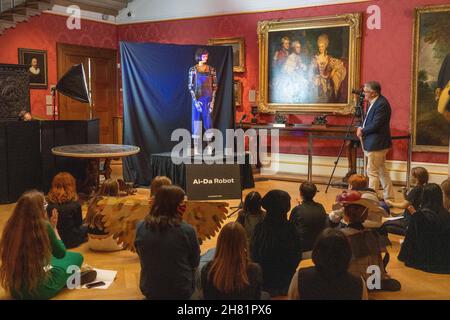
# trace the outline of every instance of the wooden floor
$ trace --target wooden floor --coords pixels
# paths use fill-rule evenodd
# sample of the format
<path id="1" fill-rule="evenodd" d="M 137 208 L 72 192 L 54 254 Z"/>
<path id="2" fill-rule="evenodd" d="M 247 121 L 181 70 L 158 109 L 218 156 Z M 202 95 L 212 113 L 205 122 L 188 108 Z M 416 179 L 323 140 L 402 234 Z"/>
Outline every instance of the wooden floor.
<path id="1" fill-rule="evenodd" d="M 125 251 L 109 253 L 99 253 L 90 251 L 85 244 L 74 250 L 83 254 L 86 263 L 96 268 L 114 270 L 118 271 L 116 280 L 108 290 L 90 289 L 70 290 L 66 289 L 55 298 L 65 300 L 84 299 L 143 299 L 139 289 L 139 275 L 140 269 L 138 255 Z M 401 237 L 395 236 L 389 236 L 394 245 L 390 248 L 391 258 L 388 268 L 388 272 L 402 283 L 402 291 L 391 293 L 387 292 L 371 293 L 370 299 L 384 300 L 401 299 L 450 299 L 450 275 L 442 275 L 432 274 L 405 267 L 397 258 L 400 246 Z M 290 193 L 292 200 L 292 206 L 296 205 L 299 183 L 270 180 L 256 183 L 256 190 L 263 194 L 272 189 L 281 189 Z M 328 194 L 324 194 L 325 186 L 319 185 L 319 191 L 316 200 L 324 204 L 326 209 L 330 210 L 336 195 L 342 190 L 330 188 Z M 0 233 L 4 226 L 12 211 L 14 205 L 1 205 L 0 210 Z M 216 238 L 203 242 L 201 247 L 202 253 L 215 246 Z M 305 260 L 300 263 L 299 267 L 312 266 L 311 260 Z M 0 299 L 9 299 L 1 287 L 0 287 Z M 230 206 L 237 206 L 240 201 L 230 201 Z M 235 214 L 226 221 L 233 221 L 237 218 Z M 139 189 L 139 193 L 148 193 L 147 189 Z M 251 191 L 245 190 L 244 195 Z M 400 197 L 400 193 L 396 194 Z"/>

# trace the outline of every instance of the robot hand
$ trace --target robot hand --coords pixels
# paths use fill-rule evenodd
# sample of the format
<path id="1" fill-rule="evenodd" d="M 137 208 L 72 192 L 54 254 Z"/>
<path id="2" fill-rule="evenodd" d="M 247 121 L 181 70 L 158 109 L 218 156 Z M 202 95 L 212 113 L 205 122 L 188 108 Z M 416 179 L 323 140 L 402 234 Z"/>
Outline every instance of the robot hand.
<path id="1" fill-rule="evenodd" d="M 195 106 L 198 112 L 202 112 L 202 107 L 203 103 L 202 102 L 197 100 L 196 102 L 195 100 Z"/>

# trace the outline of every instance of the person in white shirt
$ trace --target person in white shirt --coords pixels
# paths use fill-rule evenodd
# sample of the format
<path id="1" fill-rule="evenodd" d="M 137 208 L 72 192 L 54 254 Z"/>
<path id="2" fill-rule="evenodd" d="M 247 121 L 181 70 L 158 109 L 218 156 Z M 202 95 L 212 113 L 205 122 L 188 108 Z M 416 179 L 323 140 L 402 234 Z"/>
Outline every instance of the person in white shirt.
<path id="1" fill-rule="evenodd" d="M 392 144 L 392 140 L 390 132 L 391 107 L 387 99 L 381 95 L 381 85 L 375 81 L 369 81 L 364 86 L 365 99 L 369 102 L 369 107 L 362 127 L 357 128 L 357 136 L 362 139 L 363 150 L 368 159 L 367 173 L 369 177 L 369 187 L 378 191 L 380 181 L 383 188 L 383 195 L 385 200 L 394 200 L 394 191 L 392 182 L 390 178 L 389 173 L 385 166 L 386 156 Z"/>

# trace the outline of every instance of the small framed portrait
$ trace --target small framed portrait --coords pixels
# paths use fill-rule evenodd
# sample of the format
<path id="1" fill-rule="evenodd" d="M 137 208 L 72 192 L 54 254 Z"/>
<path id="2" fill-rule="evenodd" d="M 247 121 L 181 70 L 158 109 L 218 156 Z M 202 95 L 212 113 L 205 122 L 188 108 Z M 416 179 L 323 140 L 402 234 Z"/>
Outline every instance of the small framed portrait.
<path id="1" fill-rule="evenodd" d="M 232 46 L 233 50 L 233 72 L 245 72 L 245 42 L 244 38 L 234 37 L 230 38 L 226 38 L 208 39 L 208 45 L 227 45 Z"/>
<path id="2" fill-rule="evenodd" d="M 30 88 L 35 89 L 47 89 L 48 85 L 47 51 L 30 49 L 18 48 L 19 64 L 26 65 L 28 68 L 28 72 L 30 76 Z"/>
<path id="3" fill-rule="evenodd" d="M 233 82 L 234 88 L 234 92 L 235 106 L 238 106 L 236 107 L 242 106 L 242 96 L 243 94 L 242 83 L 240 80 L 236 79 L 235 78 Z"/>

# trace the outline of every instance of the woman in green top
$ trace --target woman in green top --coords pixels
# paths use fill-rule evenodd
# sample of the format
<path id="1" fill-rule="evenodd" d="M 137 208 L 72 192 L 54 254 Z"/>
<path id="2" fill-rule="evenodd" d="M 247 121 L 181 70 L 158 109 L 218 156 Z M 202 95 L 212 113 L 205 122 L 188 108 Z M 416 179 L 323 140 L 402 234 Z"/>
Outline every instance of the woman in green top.
<path id="1" fill-rule="evenodd" d="M 73 266 L 81 267 L 84 258 L 80 253 L 67 252 L 63 242 L 62 242 L 56 229 L 58 214 L 54 209 L 49 222 L 45 209 L 46 205 L 44 195 L 37 191 L 30 191 L 23 194 L 18 201 L 11 216 L 5 225 L 0 245 L 0 256 L 2 263 L 0 267 L 0 285 L 13 297 L 19 299 L 51 299 L 66 286 L 66 282 L 74 271 L 67 268 Z"/>

